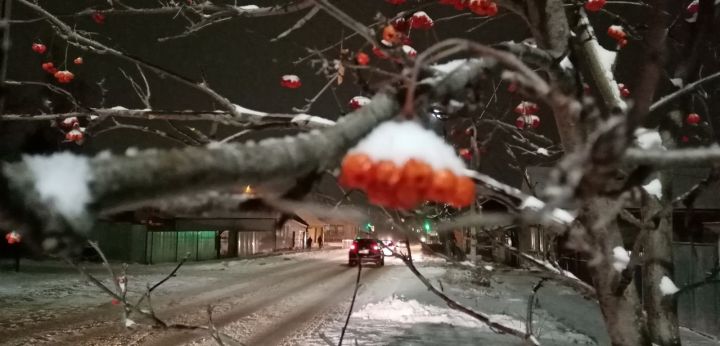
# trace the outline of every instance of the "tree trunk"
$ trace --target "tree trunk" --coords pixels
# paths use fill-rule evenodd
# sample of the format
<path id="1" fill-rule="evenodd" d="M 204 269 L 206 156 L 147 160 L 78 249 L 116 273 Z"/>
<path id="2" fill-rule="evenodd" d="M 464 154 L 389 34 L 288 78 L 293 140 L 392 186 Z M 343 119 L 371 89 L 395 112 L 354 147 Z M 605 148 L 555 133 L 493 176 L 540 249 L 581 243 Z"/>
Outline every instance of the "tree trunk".
<path id="1" fill-rule="evenodd" d="M 664 295 L 660 288 L 660 283 L 663 277 L 673 278 L 672 227 L 672 198 L 669 179 L 661 179 L 663 186 L 663 194 L 661 199 L 651 195 L 644 195 L 641 211 L 644 224 L 652 224 L 655 228 L 648 230 L 644 247 L 643 278 L 643 302 L 647 316 L 649 332 L 653 343 L 662 346 L 677 346 L 681 345 L 677 315 L 677 302 L 673 295 Z M 670 206 L 667 210 L 662 211 L 665 206 Z"/>
<path id="2" fill-rule="evenodd" d="M 588 233 L 588 241 L 592 242 L 599 251 L 593 260 L 596 264 L 592 265 L 593 282 L 597 292 L 597 296 L 610 338 L 613 346 L 651 346 L 643 318 L 641 306 L 637 291 L 633 285 L 629 285 L 620 295 L 615 292 L 622 274 L 613 267 L 614 260 L 613 251 L 615 247 L 623 247 L 623 242 L 619 228 L 615 220 L 603 222 L 607 217 L 604 213 L 614 209 L 613 204 L 618 202 L 608 198 L 596 197 L 586 202 L 583 207 L 580 219 Z"/>

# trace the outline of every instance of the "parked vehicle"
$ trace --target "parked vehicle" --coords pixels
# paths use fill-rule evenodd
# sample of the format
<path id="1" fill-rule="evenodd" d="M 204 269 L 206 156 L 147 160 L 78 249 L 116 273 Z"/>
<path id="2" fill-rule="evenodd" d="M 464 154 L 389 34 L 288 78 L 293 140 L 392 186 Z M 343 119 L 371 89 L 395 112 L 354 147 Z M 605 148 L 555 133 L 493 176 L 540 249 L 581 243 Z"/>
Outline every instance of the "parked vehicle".
<path id="1" fill-rule="evenodd" d="M 377 239 L 356 239 L 351 246 L 349 252 L 348 257 L 350 266 L 354 266 L 360 262 L 372 262 L 379 266 L 384 266 L 384 256 L 381 245 Z"/>

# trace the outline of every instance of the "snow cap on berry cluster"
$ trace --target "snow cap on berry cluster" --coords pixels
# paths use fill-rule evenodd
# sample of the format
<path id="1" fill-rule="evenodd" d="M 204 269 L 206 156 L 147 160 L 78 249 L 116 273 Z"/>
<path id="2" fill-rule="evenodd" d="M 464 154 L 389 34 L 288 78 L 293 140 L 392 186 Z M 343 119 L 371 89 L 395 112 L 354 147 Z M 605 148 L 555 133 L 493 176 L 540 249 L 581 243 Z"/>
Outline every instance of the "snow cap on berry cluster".
<path id="1" fill-rule="evenodd" d="M 388 160 L 401 167 L 411 158 L 423 160 L 435 170 L 448 169 L 457 175 L 465 175 L 465 165 L 455 152 L 455 150 L 440 137 L 433 132 L 424 128 L 420 124 L 411 121 L 399 122 L 390 121 L 382 124 L 372 131 L 369 135 L 359 142 L 357 146 L 350 151 L 351 153 L 358 152 L 366 154 L 375 161 Z"/>

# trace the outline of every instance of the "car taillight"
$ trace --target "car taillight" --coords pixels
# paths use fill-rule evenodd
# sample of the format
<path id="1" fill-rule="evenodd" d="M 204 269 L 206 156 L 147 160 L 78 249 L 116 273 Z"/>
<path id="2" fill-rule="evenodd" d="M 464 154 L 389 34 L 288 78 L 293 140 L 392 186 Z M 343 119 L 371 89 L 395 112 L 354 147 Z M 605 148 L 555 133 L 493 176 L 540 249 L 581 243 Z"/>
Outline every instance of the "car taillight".
<path id="1" fill-rule="evenodd" d="M 379 246 L 375 245 L 373 246 L 373 250 L 379 250 Z"/>
<path id="2" fill-rule="evenodd" d="M 355 248 L 355 244 L 353 244 L 350 246 L 350 250 L 354 250 Z"/>

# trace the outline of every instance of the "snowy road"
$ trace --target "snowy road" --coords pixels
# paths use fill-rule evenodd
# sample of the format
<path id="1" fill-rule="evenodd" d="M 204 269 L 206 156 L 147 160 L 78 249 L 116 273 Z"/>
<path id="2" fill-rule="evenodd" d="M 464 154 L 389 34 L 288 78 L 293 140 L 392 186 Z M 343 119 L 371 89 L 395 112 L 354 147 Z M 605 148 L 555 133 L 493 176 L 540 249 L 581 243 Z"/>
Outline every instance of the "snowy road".
<path id="1" fill-rule="evenodd" d="M 206 305 L 213 304 L 215 324 L 225 333 L 246 345 L 321 345 L 336 344 L 347 312 L 357 270 L 346 266 L 346 250 L 332 250 L 238 261 L 189 263 L 153 296 L 153 305 L 159 317 L 169 322 L 206 325 Z M 0 345 L 212 345 L 212 341 L 205 333 L 170 331 L 140 327 L 127 330 L 120 324 L 120 308 L 70 269 L 54 262 L 29 263 L 21 273 L 0 272 Z M 385 268 L 369 267 L 363 269 L 361 287 L 346 336 L 346 344 L 373 345 L 431 345 L 446 344 L 469 345 L 523 345 L 519 339 L 495 333 L 476 321 L 449 308 L 436 297 L 430 294 L 399 260 L 387 258 Z M 495 318 L 522 328 L 528 290 L 536 280 L 532 277 L 504 274 L 493 275 L 491 287 L 477 285 L 478 275 L 448 265 L 439 260 L 418 255 L 420 270 L 434 282 L 442 282 L 446 292 L 467 305 L 491 314 Z M 545 345 L 598 344 L 578 331 L 582 326 L 572 326 L 574 318 L 565 316 L 564 322 L 539 306 L 536 312 L 536 327 Z M 130 292 L 140 292 L 147 282 L 155 282 L 172 269 L 172 265 L 134 266 L 129 271 Z M 602 321 L 582 310 L 585 328 Z M 554 287 L 548 290 L 558 299 L 569 292 Z M 104 272 L 100 266 L 92 266 L 88 269 L 101 278 Z M 602 336 L 592 336 L 597 340 L 602 344 Z M 576 308 L 583 304 L 573 301 Z"/>

